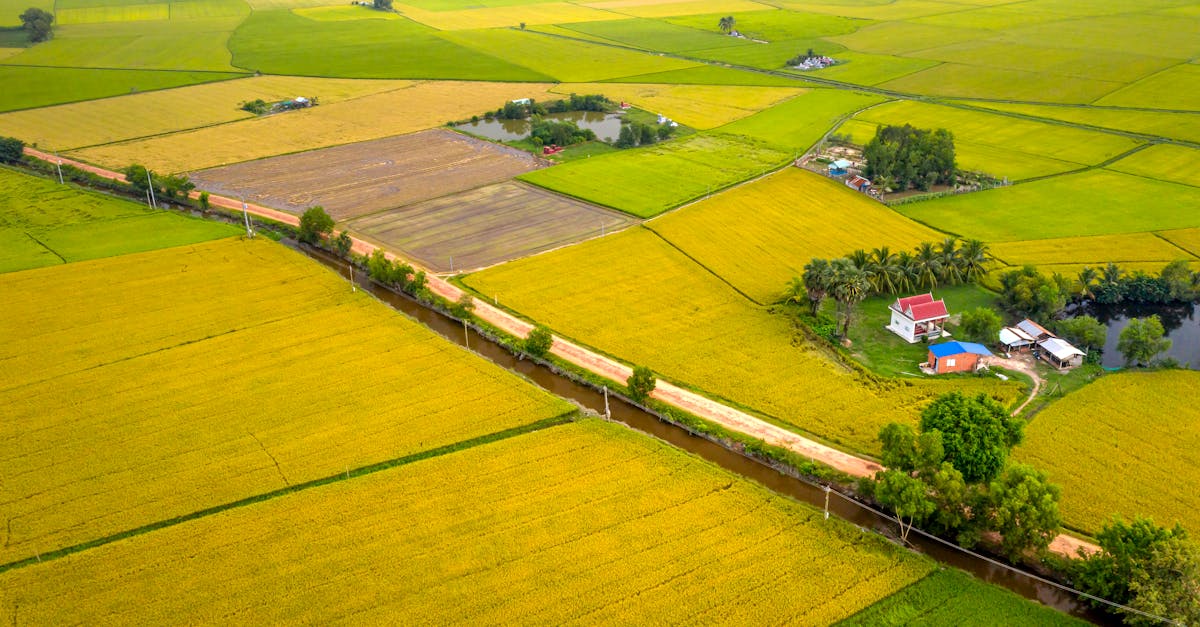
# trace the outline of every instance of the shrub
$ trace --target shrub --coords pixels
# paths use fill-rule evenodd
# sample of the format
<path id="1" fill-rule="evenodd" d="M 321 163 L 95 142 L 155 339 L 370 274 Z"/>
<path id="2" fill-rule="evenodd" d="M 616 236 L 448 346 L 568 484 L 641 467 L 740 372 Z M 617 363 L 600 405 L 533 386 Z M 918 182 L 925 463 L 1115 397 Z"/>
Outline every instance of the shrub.
<path id="1" fill-rule="evenodd" d="M 636 366 L 627 381 L 627 387 L 631 398 L 637 402 L 643 403 L 648 399 L 651 392 L 655 389 L 657 381 L 655 375 L 648 367 L 642 366 Z"/>
<path id="2" fill-rule="evenodd" d="M 24 142 L 15 138 L 7 137 L 0 137 L 0 162 L 7 163 L 18 163 L 23 157 Z"/>
<path id="3" fill-rule="evenodd" d="M 524 352 L 536 357 L 544 357 L 549 351 L 552 346 L 553 338 L 549 329 L 542 325 L 538 325 L 529 333 L 528 337 L 523 340 L 522 345 Z"/>

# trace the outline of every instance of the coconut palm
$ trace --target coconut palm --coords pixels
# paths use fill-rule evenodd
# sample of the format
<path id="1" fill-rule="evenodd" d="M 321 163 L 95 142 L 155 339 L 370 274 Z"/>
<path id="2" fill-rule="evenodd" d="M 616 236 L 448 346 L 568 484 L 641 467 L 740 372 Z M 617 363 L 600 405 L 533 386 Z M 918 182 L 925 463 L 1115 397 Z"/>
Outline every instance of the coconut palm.
<path id="1" fill-rule="evenodd" d="M 1106 285 L 1114 285 L 1119 284 L 1125 272 L 1114 262 L 1108 262 L 1102 270 L 1100 276 L 1100 283 Z"/>
<path id="2" fill-rule="evenodd" d="M 925 242 L 917 247 L 915 257 L 917 272 L 917 279 L 916 287 L 926 287 L 930 289 L 936 286 L 941 272 L 941 257 L 931 242 Z"/>
<path id="3" fill-rule="evenodd" d="M 897 292 L 909 292 L 915 289 L 919 282 L 919 276 L 918 265 L 915 257 L 911 252 L 903 251 L 896 255 L 895 264 L 897 268 Z"/>
<path id="4" fill-rule="evenodd" d="M 824 298 L 828 295 L 831 288 L 834 276 L 833 268 L 827 259 L 813 258 L 804 268 L 804 274 L 800 282 L 809 301 L 812 315 L 816 315 Z M 789 285 L 789 293 L 791 288 Z"/>
<path id="5" fill-rule="evenodd" d="M 1094 284 L 1099 276 L 1099 272 L 1096 269 L 1085 265 L 1077 275 L 1077 281 L 1080 287 L 1079 292 L 1080 296 L 1085 299 L 1090 300 L 1094 299 L 1095 295 L 1093 290 Z"/>
<path id="6" fill-rule="evenodd" d="M 958 242 L 957 237 L 951 236 L 944 239 L 938 247 L 938 252 L 941 269 L 940 277 L 947 283 L 952 285 L 961 283 L 963 279 L 961 268 L 961 261 L 959 251 L 957 247 Z"/>
<path id="7" fill-rule="evenodd" d="M 977 282 L 984 276 L 988 265 L 994 260 L 987 245 L 979 239 L 968 239 L 963 242 L 959 250 L 960 265 L 964 279 L 968 281 Z"/>
<path id="8" fill-rule="evenodd" d="M 736 24 L 736 19 L 732 16 L 726 16 L 719 19 L 719 27 L 721 31 L 727 34 L 731 32 Z"/>
<path id="9" fill-rule="evenodd" d="M 876 274 L 873 278 L 873 284 L 876 292 L 892 294 L 896 293 L 900 273 L 900 269 L 896 262 L 898 256 L 891 252 L 888 246 L 873 249 L 871 255 Z"/>

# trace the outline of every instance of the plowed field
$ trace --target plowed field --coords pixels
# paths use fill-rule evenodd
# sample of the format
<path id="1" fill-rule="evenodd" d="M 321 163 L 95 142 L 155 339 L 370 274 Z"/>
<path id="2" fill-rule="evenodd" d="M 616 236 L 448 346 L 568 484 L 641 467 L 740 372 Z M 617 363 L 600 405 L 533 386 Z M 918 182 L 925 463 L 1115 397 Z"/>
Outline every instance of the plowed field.
<path id="1" fill-rule="evenodd" d="M 542 163 L 527 153 L 442 130 L 431 130 L 418 133 L 226 166 L 197 173 L 191 177 L 198 187 L 223 195 L 244 198 L 248 201 L 299 214 L 312 205 L 321 205 L 338 221 L 470 189 L 504 180 L 539 167 Z"/>
<path id="2" fill-rule="evenodd" d="M 629 216 L 523 184 L 506 182 L 438 198 L 358 219 L 349 225 L 356 230 L 402 252 L 432 269 L 442 271 L 480 268 L 554 248 L 586 238 L 617 230 L 633 222 Z"/>

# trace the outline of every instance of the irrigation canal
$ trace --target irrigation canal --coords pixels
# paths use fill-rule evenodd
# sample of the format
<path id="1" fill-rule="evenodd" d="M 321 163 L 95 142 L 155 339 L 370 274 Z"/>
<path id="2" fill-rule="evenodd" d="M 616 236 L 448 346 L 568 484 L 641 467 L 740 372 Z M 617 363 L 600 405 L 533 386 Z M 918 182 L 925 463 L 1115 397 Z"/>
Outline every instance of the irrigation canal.
<path id="1" fill-rule="evenodd" d="M 828 507 L 829 513 L 865 529 L 896 537 L 896 522 L 844 498 L 829 498 L 822 488 L 778 471 L 757 461 L 682 429 L 614 396 L 609 396 L 608 403 L 611 418 L 689 452 L 778 492 L 819 508 Z M 462 323 L 425 306 L 410 298 L 373 283 L 360 271 L 353 275 L 357 285 L 391 307 L 408 315 L 449 340 L 463 346 L 494 363 L 523 376 L 555 395 L 569 399 L 602 415 L 605 411 L 606 401 L 603 394 L 532 361 L 519 358 Z M 1093 610 L 1073 595 L 1022 573 L 1017 573 L 961 551 L 913 534 L 909 536 L 909 543 L 916 550 L 950 566 L 964 570 L 983 580 L 1005 587 L 1023 596 L 1085 620 L 1102 625 L 1118 625 L 1118 621 L 1106 614 Z M 348 263 L 323 252 L 305 247 L 300 250 L 315 260 L 334 270 L 349 280 L 351 273 Z"/>

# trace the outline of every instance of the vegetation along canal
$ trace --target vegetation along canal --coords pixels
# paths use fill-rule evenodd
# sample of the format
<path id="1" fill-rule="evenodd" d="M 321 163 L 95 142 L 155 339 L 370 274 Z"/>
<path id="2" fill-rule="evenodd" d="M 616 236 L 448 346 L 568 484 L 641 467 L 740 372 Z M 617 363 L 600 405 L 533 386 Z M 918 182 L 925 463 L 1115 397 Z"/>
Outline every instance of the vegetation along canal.
<path id="1" fill-rule="evenodd" d="M 373 283 L 362 272 L 356 272 L 353 277 L 359 288 L 368 291 L 383 302 L 415 319 L 444 337 L 471 350 L 498 365 L 520 374 L 552 393 L 603 414 L 606 404 L 605 395 L 530 360 L 520 359 L 472 329 L 464 329 L 462 323 L 424 306 L 409 298 Z M 610 396 L 607 402 L 612 419 L 655 437 L 759 483 L 775 491 L 823 509 L 827 499 L 824 490 L 690 433 L 614 396 Z M 1100 624 L 1118 624 L 1114 619 L 1090 609 L 1073 595 L 1026 575 L 1018 573 L 913 534 L 908 540 L 915 549 L 943 563 L 966 571 L 983 580 L 1002 586 L 1064 612 Z M 893 536 L 895 524 L 892 520 L 838 497 L 828 499 L 829 512 L 860 527 Z M 347 263 L 322 251 L 303 248 L 304 253 L 349 279 L 350 269 Z"/>

